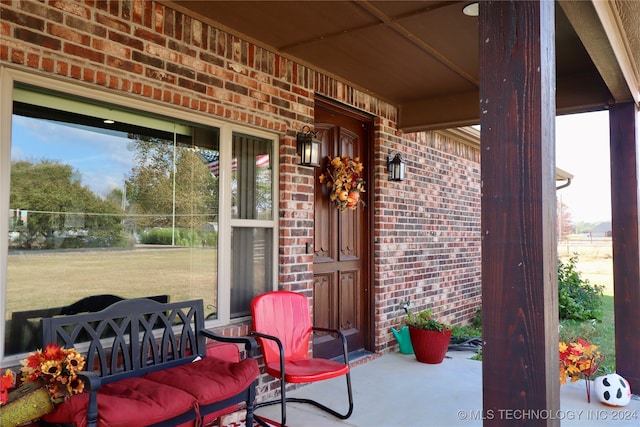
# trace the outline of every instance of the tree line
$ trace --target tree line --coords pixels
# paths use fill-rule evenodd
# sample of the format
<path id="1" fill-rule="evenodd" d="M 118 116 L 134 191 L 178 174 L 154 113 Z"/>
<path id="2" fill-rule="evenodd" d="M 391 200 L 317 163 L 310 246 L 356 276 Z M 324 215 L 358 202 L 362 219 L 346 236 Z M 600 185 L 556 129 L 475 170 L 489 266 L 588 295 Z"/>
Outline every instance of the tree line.
<path id="1" fill-rule="evenodd" d="M 74 247 L 127 247 L 135 243 L 134 238 L 152 229 L 183 230 L 172 234 L 181 236 L 182 243 L 198 244 L 210 240 L 211 230 L 205 226 L 217 220 L 217 181 L 194 149 L 180 145 L 174 150 L 173 142 L 137 135 L 129 135 L 134 154 L 134 164 L 122 188 L 114 188 L 105 196 L 98 195 L 90 188 L 82 184 L 80 172 L 60 161 L 46 160 L 35 162 L 21 160 L 11 162 L 10 207 L 13 213 L 10 229 L 10 246 L 25 249 L 42 248 L 46 249 Z M 206 238 L 201 233 L 210 234 Z"/>

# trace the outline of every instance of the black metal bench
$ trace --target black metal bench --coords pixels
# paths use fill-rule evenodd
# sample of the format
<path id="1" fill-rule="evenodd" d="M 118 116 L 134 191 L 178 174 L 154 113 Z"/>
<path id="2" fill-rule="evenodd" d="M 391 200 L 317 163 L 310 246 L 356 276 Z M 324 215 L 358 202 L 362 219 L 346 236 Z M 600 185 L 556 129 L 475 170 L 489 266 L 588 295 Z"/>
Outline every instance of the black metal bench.
<path id="1" fill-rule="evenodd" d="M 161 303 L 147 299 L 135 299 L 118 302 L 99 312 L 42 319 L 43 345 L 55 344 L 68 348 L 74 347 L 86 357 L 86 367 L 82 377 L 89 392 L 72 396 L 43 419 L 51 423 L 95 427 L 98 420 L 105 425 L 117 424 L 131 426 L 173 426 L 194 420 L 198 426 L 206 416 L 217 415 L 235 408 L 242 403 L 246 404 L 248 426 L 252 426 L 256 383 L 259 371 L 257 362 L 252 358 L 256 343 L 252 337 L 229 337 L 218 335 L 204 328 L 204 310 L 202 300 L 171 303 Z M 233 362 L 207 356 L 206 338 L 222 342 L 244 344 L 246 358 Z"/>

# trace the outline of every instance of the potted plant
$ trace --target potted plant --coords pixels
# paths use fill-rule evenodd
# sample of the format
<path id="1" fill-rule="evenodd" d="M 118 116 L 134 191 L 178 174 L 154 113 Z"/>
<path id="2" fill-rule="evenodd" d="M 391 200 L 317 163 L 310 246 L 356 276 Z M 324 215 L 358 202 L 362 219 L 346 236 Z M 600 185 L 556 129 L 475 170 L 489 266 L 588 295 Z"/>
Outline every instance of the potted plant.
<path id="1" fill-rule="evenodd" d="M 408 327 L 414 352 L 418 361 L 424 363 L 437 364 L 442 362 L 446 354 L 450 341 L 452 330 L 451 326 L 444 324 L 440 322 L 432 316 L 431 310 L 428 309 L 415 313 L 408 312 L 404 322 Z"/>

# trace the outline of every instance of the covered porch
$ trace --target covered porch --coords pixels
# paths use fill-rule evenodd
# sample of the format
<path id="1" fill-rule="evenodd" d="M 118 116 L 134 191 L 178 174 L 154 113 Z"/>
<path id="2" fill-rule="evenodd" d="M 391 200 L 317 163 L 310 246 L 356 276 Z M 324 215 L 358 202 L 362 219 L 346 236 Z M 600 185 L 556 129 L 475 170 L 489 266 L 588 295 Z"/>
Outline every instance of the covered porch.
<path id="1" fill-rule="evenodd" d="M 363 414 L 381 400 L 404 402 L 415 396 L 410 408 L 426 408 L 416 422 L 439 410 L 437 371 L 456 363 L 455 375 L 443 374 L 452 390 L 460 390 L 446 400 L 473 403 L 459 410 L 476 410 L 494 417 L 476 421 L 485 425 L 560 425 L 560 416 L 513 421 L 495 416 L 524 409 L 558 415 L 567 403 L 568 387 L 558 387 L 558 323 L 554 124 L 556 115 L 601 110 L 609 110 L 611 164 L 616 330 L 618 372 L 630 381 L 633 390 L 640 390 L 640 239 L 638 189 L 638 107 L 640 103 L 640 1 L 479 1 L 479 5 L 466 1 L 195 1 L 181 0 L 81 2 L 4 2 L 0 50 L 1 99 L 3 180 L 0 189 L 5 206 L 9 206 L 9 165 L 12 139 L 10 127 L 14 93 L 20 84 L 81 97 L 87 92 L 99 102 L 199 123 L 217 118 L 229 150 L 227 172 L 232 171 L 232 126 L 245 125 L 239 135 L 256 129 L 267 133 L 280 163 L 274 184 L 273 228 L 279 228 L 274 240 L 273 286 L 313 294 L 315 218 L 313 208 L 315 185 L 313 173 L 298 164 L 296 133 L 319 118 L 319 105 L 324 98 L 367 116 L 367 138 L 355 136 L 368 150 L 370 202 L 365 212 L 374 232 L 365 240 L 361 269 L 367 277 L 362 293 L 354 293 L 354 306 L 365 307 L 351 325 L 361 323 L 362 347 L 381 357 L 353 369 L 358 381 L 377 395 L 356 401 L 357 413 L 346 424 L 361 425 Z M 424 230 L 386 224 L 395 214 L 391 201 L 422 193 L 432 179 L 448 184 L 444 170 L 468 148 L 462 143 L 432 170 L 425 171 L 433 159 L 416 155 L 425 152 L 425 132 L 447 130 L 476 124 L 482 128 L 480 149 L 473 151 L 472 171 L 481 204 L 481 221 L 471 221 L 475 256 L 482 254 L 483 363 L 452 358 L 428 375 L 412 374 L 418 382 L 392 387 L 387 376 L 376 377 L 366 371 L 370 368 L 382 375 L 385 361 L 410 362 L 396 356 L 389 328 L 404 297 L 419 295 L 425 304 L 432 303 L 421 280 L 410 281 L 391 274 L 398 261 L 391 255 L 398 249 L 424 253 L 424 243 L 414 243 Z M 407 156 L 411 187 L 387 180 L 387 156 L 397 153 Z M 236 335 L 249 333 L 247 322 L 229 322 L 231 307 L 216 325 Z M 222 258 L 221 295 L 231 300 L 229 260 Z M 415 209 L 430 218 L 435 206 L 422 199 Z M 468 387 L 455 388 L 456 379 L 473 375 Z M 438 218 L 447 221 L 455 212 L 444 210 Z M 423 265 L 406 262 L 409 274 Z M 458 311 L 465 301 L 456 301 L 450 312 Z M 426 369 L 410 359 L 411 369 Z M 424 275 L 432 274 L 432 265 L 425 265 Z M 444 301 L 450 296 L 435 288 Z M 6 246 L 0 258 L 9 258 Z M 450 268 L 448 277 L 460 275 Z"/>
<path id="2" fill-rule="evenodd" d="M 616 326 L 617 355 L 617 371 L 629 380 L 633 389 L 640 390 L 640 316 L 640 251 L 638 203 L 638 105 L 640 101 L 640 38 L 637 31 L 640 3 L 604 1 L 481 1 L 470 9 L 467 2 L 428 1 L 420 2 L 345 1 L 341 2 L 219 2 L 213 6 L 205 2 L 181 1 L 168 3 L 180 10 L 199 16 L 249 40 L 343 80 L 398 106 L 398 127 L 403 133 L 470 125 L 481 125 L 482 249 L 483 364 L 454 360 L 464 365 L 451 380 L 472 372 L 476 377 L 472 407 L 492 414 L 525 408 L 554 413 L 571 407 L 570 388 L 558 389 L 558 325 L 554 123 L 556 115 L 609 109 L 610 131 Z M 439 392 L 428 375 L 429 387 L 420 387 L 422 375 L 414 375 L 420 382 L 413 387 L 408 384 L 394 397 L 388 378 L 381 378 L 374 389 L 385 402 L 406 402 L 415 396 L 411 409 L 425 407 L 426 393 Z M 514 421 L 526 425 L 559 425 L 561 419 L 551 417 Z M 353 371 L 369 369 L 399 356 L 391 354 Z M 450 404 L 469 403 L 463 391 L 449 396 Z M 486 425 L 514 424 L 496 417 L 474 421 Z M 368 425 L 356 420 L 365 413 L 357 412 L 352 425 Z M 376 405 L 368 404 L 358 409 L 365 412 Z M 440 406 L 429 403 L 429 414 Z M 396 412 L 388 408 L 390 418 Z"/>

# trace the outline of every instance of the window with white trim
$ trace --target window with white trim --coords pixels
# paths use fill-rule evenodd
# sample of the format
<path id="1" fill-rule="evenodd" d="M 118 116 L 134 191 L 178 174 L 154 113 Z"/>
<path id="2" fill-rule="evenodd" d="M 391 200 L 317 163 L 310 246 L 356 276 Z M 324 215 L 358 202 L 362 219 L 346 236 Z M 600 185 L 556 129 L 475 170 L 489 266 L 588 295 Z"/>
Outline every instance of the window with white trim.
<path id="1" fill-rule="evenodd" d="M 190 114 L 188 118 L 164 115 L 109 102 L 103 102 L 16 82 L 12 87 L 11 124 L 10 147 L 10 160 L 2 159 L 1 168 L 10 167 L 10 185 L 0 187 L 9 194 L 7 207 L 8 243 L 4 264 L 4 356 L 18 355 L 41 347 L 38 325 L 39 317 L 79 310 L 93 310 L 114 298 L 152 297 L 174 301 L 203 298 L 207 317 L 220 324 L 248 315 L 251 298 L 273 288 L 276 282 L 277 222 L 274 213 L 277 178 L 274 164 L 277 136 Z"/>

